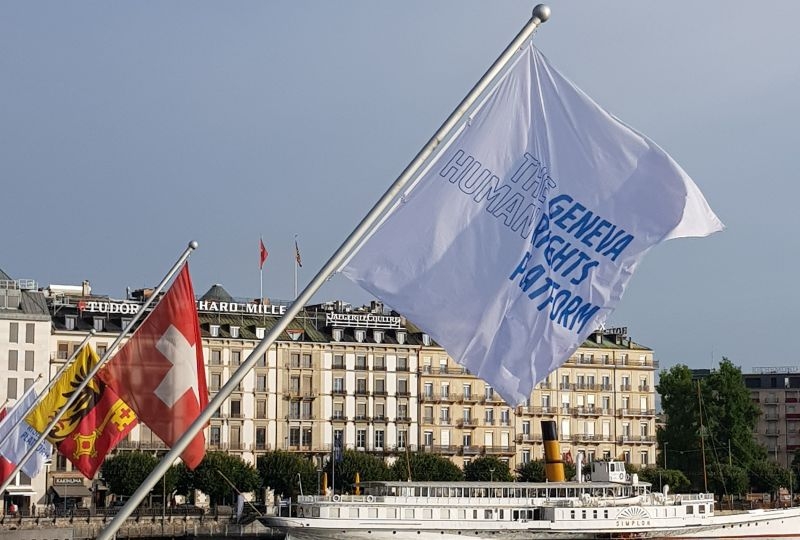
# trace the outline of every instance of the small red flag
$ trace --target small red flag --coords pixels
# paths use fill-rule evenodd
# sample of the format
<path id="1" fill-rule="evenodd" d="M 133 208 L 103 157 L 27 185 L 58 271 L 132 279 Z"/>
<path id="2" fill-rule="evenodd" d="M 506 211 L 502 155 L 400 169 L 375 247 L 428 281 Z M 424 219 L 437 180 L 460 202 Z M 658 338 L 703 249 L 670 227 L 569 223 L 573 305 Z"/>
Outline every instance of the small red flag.
<path id="1" fill-rule="evenodd" d="M 4 457 L 0 455 L 0 483 L 3 483 L 8 478 L 15 467 L 14 464 L 9 461 Z M 0 421 L 6 416 L 7 412 L 6 407 L 3 407 L 0 411 Z"/>
<path id="2" fill-rule="evenodd" d="M 260 239 L 260 257 L 259 268 L 262 269 L 263 265 L 266 260 L 268 256 L 268 252 L 263 242 L 263 239 Z"/>
<path id="3" fill-rule="evenodd" d="M 118 395 L 155 434 L 170 447 L 184 434 L 208 403 L 208 396 L 199 324 L 194 294 L 187 264 L 182 270 L 160 302 L 119 352 L 97 376 L 115 391 Z M 201 430 L 180 456 L 189 469 L 197 468 L 205 455 L 205 438 Z"/>

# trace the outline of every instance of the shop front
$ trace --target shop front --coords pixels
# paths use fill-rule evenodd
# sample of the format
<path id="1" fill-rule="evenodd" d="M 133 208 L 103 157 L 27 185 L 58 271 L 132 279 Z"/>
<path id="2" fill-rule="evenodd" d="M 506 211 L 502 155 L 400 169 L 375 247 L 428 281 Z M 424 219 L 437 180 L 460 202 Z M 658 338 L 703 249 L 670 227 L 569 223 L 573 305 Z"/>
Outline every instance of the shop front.
<path id="1" fill-rule="evenodd" d="M 48 508 L 53 511 L 58 515 L 64 515 L 73 513 L 77 510 L 82 510 L 87 511 L 92 498 L 92 493 L 85 484 L 82 476 L 54 476 L 52 478 L 52 484 L 48 492 Z"/>

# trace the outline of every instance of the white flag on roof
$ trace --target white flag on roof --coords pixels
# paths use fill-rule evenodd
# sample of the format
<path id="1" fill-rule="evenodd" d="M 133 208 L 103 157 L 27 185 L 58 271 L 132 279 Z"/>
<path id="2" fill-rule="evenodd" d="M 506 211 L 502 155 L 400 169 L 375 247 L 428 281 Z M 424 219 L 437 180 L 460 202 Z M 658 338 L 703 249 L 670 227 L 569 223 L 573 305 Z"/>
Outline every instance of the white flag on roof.
<path id="1" fill-rule="evenodd" d="M 669 238 L 708 235 L 724 227 L 689 176 L 656 144 L 610 115 L 553 68 L 531 43 L 444 150 L 437 156 L 341 270 L 346 276 L 404 315 L 436 339 L 454 359 L 493 386 L 511 405 L 528 399 L 535 384 L 564 362 L 614 309 L 641 258 L 652 246 Z"/>

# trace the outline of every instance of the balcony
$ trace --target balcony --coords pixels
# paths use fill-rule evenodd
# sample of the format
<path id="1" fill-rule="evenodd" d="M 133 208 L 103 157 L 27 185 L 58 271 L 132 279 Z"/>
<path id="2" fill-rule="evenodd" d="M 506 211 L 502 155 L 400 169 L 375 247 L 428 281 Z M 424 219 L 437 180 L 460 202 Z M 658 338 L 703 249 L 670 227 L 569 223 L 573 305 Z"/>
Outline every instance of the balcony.
<path id="1" fill-rule="evenodd" d="M 430 393 L 423 393 L 419 398 L 420 402 L 430 402 L 434 401 L 434 394 Z"/>
<path id="2" fill-rule="evenodd" d="M 335 415 L 331 417 L 331 422 L 343 423 L 348 421 L 348 417 L 344 415 L 340 415 L 334 414 Z"/>
<path id="3" fill-rule="evenodd" d="M 386 423 L 387 421 L 387 419 L 385 415 L 377 415 L 373 417 L 373 422 L 380 423 Z"/>
<path id="4" fill-rule="evenodd" d="M 490 394 L 492 395 L 485 396 L 485 402 L 488 403 L 493 403 L 497 404 L 504 403 L 503 399 L 497 394 Z"/>
<path id="5" fill-rule="evenodd" d="M 396 418 L 396 422 L 399 423 L 411 423 L 411 417 L 407 416 L 399 416 Z"/>
<path id="6" fill-rule="evenodd" d="M 398 372 L 408 372 L 410 371 L 408 366 L 406 365 L 398 365 L 395 371 Z"/>
<path id="7" fill-rule="evenodd" d="M 463 418 L 456 421 L 456 426 L 460 428 L 470 429 L 474 429 L 478 424 L 478 420 L 471 418 L 465 419 Z"/>
<path id="8" fill-rule="evenodd" d="M 440 425 L 447 426 L 451 425 L 451 420 L 448 416 L 447 418 L 441 418 L 438 420 L 438 424 Z"/>
<path id="9" fill-rule="evenodd" d="M 376 396 L 387 396 L 387 391 L 384 389 L 381 389 L 373 391 L 373 395 Z"/>
<path id="10" fill-rule="evenodd" d="M 543 438 L 541 434 L 532 434 L 529 433 L 517 435 L 516 440 L 517 444 L 524 444 L 539 443 L 543 442 Z"/>
<path id="11" fill-rule="evenodd" d="M 632 387 L 631 386 L 630 384 L 621 384 L 619 387 L 619 391 L 624 392 L 630 392 Z"/>
<path id="12" fill-rule="evenodd" d="M 331 391 L 332 395 L 346 395 L 347 393 L 346 389 L 344 388 L 335 388 Z"/>
<path id="13" fill-rule="evenodd" d="M 484 449 L 485 454 L 490 455 L 513 455 L 515 452 L 515 446 L 485 446 Z"/>
<path id="14" fill-rule="evenodd" d="M 367 371 L 368 368 L 367 367 L 366 363 L 356 363 L 355 368 L 356 371 Z"/>
<path id="15" fill-rule="evenodd" d="M 617 416 L 630 417 L 638 417 L 655 416 L 655 409 L 642 409 L 626 408 L 622 408 L 617 410 Z"/>
<path id="16" fill-rule="evenodd" d="M 780 430 L 767 430 L 764 434 L 768 437 L 776 437 L 780 435 Z"/>
<path id="17" fill-rule="evenodd" d="M 465 403 L 477 403 L 480 399 L 479 397 L 473 394 L 463 394 L 462 397 L 462 401 Z"/>
<path id="18" fill-rule="evenodd" d="M 656 442 L 656 437 L 647 435 L 638 435 L 624 434 L 618 437 L 617 444 L 647 444 Z"/>
<path id="19" fill-rule="evenodd" d="M 650 392 L 651 388 L 650 386 L 645 384 L 646 385 L 639 385 L 638 390 L 640 392 Z"/>
<path id="20" fill-rule="evenodd" d="M 461 447 L 461 451 L 462 455 L 467 456 L 471 456 L 480 455 L 482 452 L 482 447 L 474 445 L 466 445 Z"/>
<path id="21" fill-rule="evenodd" d="M 368 416 L 363 414 L 357 414 L 353 419 L 357 422 L 367 422 L 371 421 L 371 417 Z"/>
<path id="22" fill-rule="evenodd" d="M 374 365 L 373 367 L 373 371 L 386 371 L 386 366 L 385 364 L 383 365 Z"/>
<path id="23" fill-rule="evenodd" d="M 593 406 L 586 406 L 584 407 L 576 407 L 572 409 L 571 414 L 574 416 L 601 416 L 601 409 L 596 408 Z"/>
<path id="24" fill-rule="evenodd" d="M 402 390 L 398 390 L 397 393 L 397 397 L 410 397 L 410 391 L 406 390 L 408 389 L 404 389 Z"/>
<path id="25" fill-rule="evenodd" d="M 424 424 L 433 424 L 434 422 L 434 418 L 431 416 L 424 416 L 422 419 L 422 420 Z"/>
<path id="26" fill-rule="evenodd" d="M 771 422 L 774 421 L 778 421 L 779 418 L 777 413 L 768 413 L 764 414 L 764 419 Z"/>
<path id="27" fill-rule="evenodd" d="M 572 443 L 596 443 L 603 442 L 605 438 L 601 435 L 591 434 L 572 434 Z"/>
<path id="28" fill-rule="evenodd" d="M 546 406 L 548 407 L 533 407 L 533 415 L 548 416 L 554 416 L 556 413 L 556 407 Z"/>
<path id="29" fill-rule="evenodd" d="M 356 389 L 355 394 L 357 396 L 367 396 L 369 393 L 366 388 L 358 388 L 360 389 Z"/>
<path id="30" fill-rule="evenodd" d="M 344 362 L 333 362 L 332 367 L 332 369 L 343 370 L 347 369 L 346 368 L 346 366 Z"/>

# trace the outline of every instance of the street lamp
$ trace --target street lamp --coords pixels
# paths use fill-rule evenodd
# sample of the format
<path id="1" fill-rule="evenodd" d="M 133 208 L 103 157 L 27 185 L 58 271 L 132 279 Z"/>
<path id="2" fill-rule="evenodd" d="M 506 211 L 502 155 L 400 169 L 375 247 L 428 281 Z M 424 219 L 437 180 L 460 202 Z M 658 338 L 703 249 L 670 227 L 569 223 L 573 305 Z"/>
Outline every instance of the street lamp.
<path id="1" fill-rule="evenodd" d="M 663 450 L 664 456 L 664 468 L 666 471 L 667 467 L 667 453 L 668 441 L 664 441 L 664 452 Z"/>
<path id="2" fill-rule="evenodd" d="M 317 479 L 318 495 L 321 495 L 321 481 L 322 465 L 321 460 L 317 465 Z"/>
<path id="3" fill-rule="evenodd" d="M 494 482 L 493 481 L 493 474 L 495 471 L 495 469 L 494 468 L 490 468 L 490 481 Z"/>

